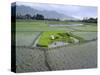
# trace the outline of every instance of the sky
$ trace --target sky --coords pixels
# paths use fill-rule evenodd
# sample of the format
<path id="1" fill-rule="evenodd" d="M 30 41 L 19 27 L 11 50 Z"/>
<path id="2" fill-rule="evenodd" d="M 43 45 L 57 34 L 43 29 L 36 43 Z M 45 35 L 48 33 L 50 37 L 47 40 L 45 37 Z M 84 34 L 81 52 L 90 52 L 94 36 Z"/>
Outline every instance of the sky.
<path id="1" fill-rule="evenodd" d="M 92 6 L 94 7 L 91 6 L 86 6 L 72 5 L 66 5 L 56 4 L 52 4 L 38 3 L 32 3 L 20 2 L 15 3 L 18 5 L 22 5 L 29 6 L 32 8 L 40 10 L 46 10 L 51 11 L 55 11 L 59 13 L 61 13 L 65 15 L 71 16 L 79 19 L 83 19 L 84 17 L 88 17 L 88 18 L 92 17 L 96 18 L 97 16 L 97 7 Z"/>

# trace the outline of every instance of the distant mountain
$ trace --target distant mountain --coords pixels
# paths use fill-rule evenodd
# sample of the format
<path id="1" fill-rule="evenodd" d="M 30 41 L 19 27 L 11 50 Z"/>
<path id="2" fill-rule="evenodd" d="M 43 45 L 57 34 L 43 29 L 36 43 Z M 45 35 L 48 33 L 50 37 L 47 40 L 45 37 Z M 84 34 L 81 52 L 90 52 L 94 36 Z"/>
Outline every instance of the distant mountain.
<path id="1" fill-rule="evenodd" d="M 61 13 L 59 13 L 55 11 L 41 10 L 36 9 L 29 6 L 19 5 L 21 6 L 16 5 L 16 14 L 24 15 L 29 14 L 32 16 L 38 13 L 39 14 L 45 15 L 43 16 L 46 18 L 56 18 L 57 20 L 57 18 L 65 20 L 70 20 L 68 19 L 74 20 L 76 18 L 69 16 L 65 15 Z"/>

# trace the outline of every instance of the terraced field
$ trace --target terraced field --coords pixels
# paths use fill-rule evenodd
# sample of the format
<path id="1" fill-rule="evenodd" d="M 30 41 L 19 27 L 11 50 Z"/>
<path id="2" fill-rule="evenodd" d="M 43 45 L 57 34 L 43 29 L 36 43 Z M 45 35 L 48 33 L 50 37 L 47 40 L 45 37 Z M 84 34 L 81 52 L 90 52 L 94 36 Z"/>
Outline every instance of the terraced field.
<path id="1" fill-rule="evenodd" d="M 48 57 L 49 61 L 48 59 L 50 65 L 53 71 L 54 70 L 60 70 L 65 69 L 63 70 L 70 69 L 76 69 L 89 68 L 93 68 L 97 66 L 97 61 L 96 63 L 97 59 L 97 54 L 96 47 L 97 43 L 96 45 L 97 42 L 95 41 L 93 42 L 92 42 L 85 44 L 77 45 L 66 47 L 61 48 L 52 50 L 53 51 L 49 50 L 48 53 Z"/>
<path id="2" fill-rule="evenodd" d="M 95 24 L 93 25 L 90 24 L 90 25 L 79 26 L 75 27 L 69 27 L 72 28 L 72 29 L 77 31 L 90 32 L 96 32 L 97 30 L 97 28 Z"/>
<path id="3" fill-rule="evenodd" d="M 90 42 L 86 44 L 76 45 L 65 47 L 64 47 L 57 49 L 50 50 L 46 50 L 46 52 L 42 51 L 44 50 L 37 49 L 33 49 L 25 48 L 17 47 L 16 51 L 17 59 L 16 63 L 17 69 L 16 68 L 17 72 L 26 72 L 39 71 L 43 71 L 58 70 L 74 69 L 92 68 L 98 67 L 97 66 L 97 52 L 96 50 L 97 42 L 95 41 L 92 42 Z M 49 68 L 48 66 L 49 64 Z"/>
<path id="4" fill-rule="evenodd" d="M 74 24 L 74 22 L 65 22 L 45 21 L 41 21 L 33 20 L 35 21 L 29 20 L 30 21 L 22 20 L 17 20 L 16 25 L 16 60 L 16 72 L 31 72 L 44 71 L 59 70 L 74 69 L 91 68 L 96 68 L 97 66 L 97 28 L 96 24 L 88 23 L 80 23 L 84 25 L 81 26 L 73 26 L 51 27 L 47 25 L 50 24 Z M 74 37 L 81 40 L 85 40 L 87 42 L 82 43 L 82 42 L 74 44 L 73 44 L 66 46 L 58 47 L 50 49 L 46 48 L 34 47 L 33 45 L 39 42 L 39 40 L 41 37 L 42 33 L 46 33 L 49 32 L 52 31 L 52 35 L 55 32 L 65 33 L 66 32 L 73 34 Z M 42 41 L 44 42 L 48 40 L 43 39 Z M 75 21 L 75 24 L 79 24 L 78 22 L 76 23 Z"/>
<path id="5" fill-rule="evenodd" d="M 97 32 L 72 32 L 73 34 L 81 37 L 85 39 L 86 40 L 90 40 L 98 38 L 97 37 Z"/>
<path id="6" fill-rule="evenodd" d="M 36 38 L 38 38 L 38 37 L 40 33 L 41 32 L 17 32 L 16 35 L 17 33 L 16 38 L 17 38 L 16 41 L 16 46 L 29 46 L 33 44 Z"/>

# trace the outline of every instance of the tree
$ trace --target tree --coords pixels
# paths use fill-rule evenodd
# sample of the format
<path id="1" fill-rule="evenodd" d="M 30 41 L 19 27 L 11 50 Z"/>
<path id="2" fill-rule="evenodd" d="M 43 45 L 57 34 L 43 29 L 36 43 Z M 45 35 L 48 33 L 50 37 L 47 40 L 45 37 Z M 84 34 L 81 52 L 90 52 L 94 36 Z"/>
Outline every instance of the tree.
<path id="1" fill-rule="evenodd" d="M 83 18 L 82 22 L 91 23 L 97 23 L 97 18 L 91 18 L 93 17 L 89 18 Z"/>
<path id="2" fill-rule="evenodd" d="M 31 15 L 30 14 L 26 14 L 25 17 L 25 19 L 31 19 Z"/>
<path id="3" fill-rule="evenodd" d="M 44 20 L 44 16 L 40 14 L 37 14 L 35 17 L 36 20 Z"/>

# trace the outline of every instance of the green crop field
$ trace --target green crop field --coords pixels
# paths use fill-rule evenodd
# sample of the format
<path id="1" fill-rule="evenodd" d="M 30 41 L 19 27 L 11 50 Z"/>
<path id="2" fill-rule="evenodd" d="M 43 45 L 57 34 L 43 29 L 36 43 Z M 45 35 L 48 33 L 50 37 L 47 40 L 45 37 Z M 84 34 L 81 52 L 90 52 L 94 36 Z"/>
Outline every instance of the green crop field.
<path id="1" fill-rule="evenodd" d="M 78 30 L 83 31 L 97 31 L 97 27 L 95 23 L 89 23 L 75 22 L 75 24 L 80 24 L 80 23 L 84 25 L 80 26 L 70 26 L 72 25 L 68 26 L 57 26 L 59 27 L 56 26 L 50 27 L 49 24 L 56 24 L 61 24 L 62 22 L 63 21 L 59 22 L 59 20 L 58 23 L 57 22 L 58 21 L 55 22 L 56 21 L 51 21 L 47 22 L 49 21 L 45 21 L 39 20 L 40 21 L 35 20 L 31 21 L 33 20 L 17 20 L 16 25 L 16 31 L 52 31 L 50 30 L 55 31 L 80 31 Z M 69 22 L 67 23 L 68 22 L 64 23 L 65 25 L 68 24 L 74 24 L 74 22 Z"/>
<path id="2" fill-rule="evenodd" d="M 48 47 L 48 43 L 49 44 L 55 41 L 62 41 L 67 42 L 73 40 L 69 38 L 71 37 L 67 35 L 68 33 L 66 31 L 66 33 L 63 31 L 46 31 L 48 32 L 43 32 L 40 37 L 38 44 L 38 45 L 43 46 L 44 46 Z M 54 39 L 53 39 L 49 36 L 53 35 L 54 37 Z"/>
<path id="3" fill-rule="evenodd" d="M 81 37 L 79 36 L 72 35 L 72 33 L 70 33 L 62 31 L 46 31 L 48 32 L 43 32 L 40 37 L 38 42 L 37 45 L 43 47 L 41 46 L 45 47 L 49 47 L 47 46 L 52 43 L 57 41 L 61 41 L 67 43 L 65 42 L 70 43 L 74 43 L 74 39 L 76 39 L 80 41 L 81 41 L 85 40 Z M 54 36 L 54 38 L 53 40 L 51 36 Z M 72 39 L 72 37 L 73 37 L 73 38 Z"/>
<path id="4" fill-rule="evenodd" d="M 32 21 L 28 20 L 30 21 L 21 20 L 23 21 L 17 20 L 16 25 L 16 31 L 73 31 L 73 29 L 69 28 L 69 26 L 64 27 L 66 26 L 60 27 L 53 27 L 47 26 L 51 23 L 55 23 L 55 21 L 49 21 L 51 22 L 45 21 L 40 21 L 42 20 L 36 21 L 38 20 Z M 61 23 L 63 22 L 59 22 L 57 23 Z"/>

